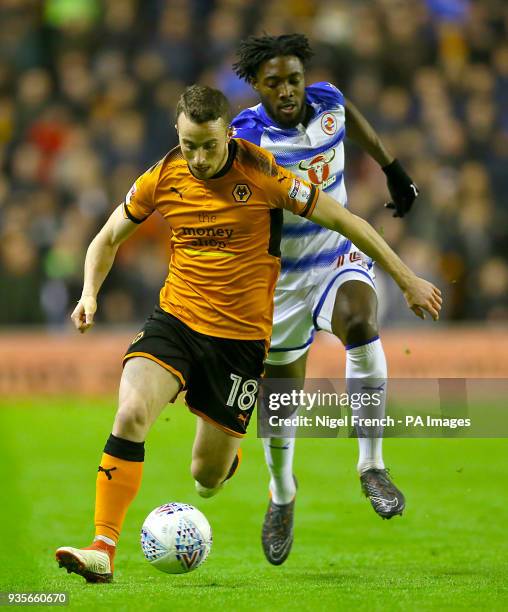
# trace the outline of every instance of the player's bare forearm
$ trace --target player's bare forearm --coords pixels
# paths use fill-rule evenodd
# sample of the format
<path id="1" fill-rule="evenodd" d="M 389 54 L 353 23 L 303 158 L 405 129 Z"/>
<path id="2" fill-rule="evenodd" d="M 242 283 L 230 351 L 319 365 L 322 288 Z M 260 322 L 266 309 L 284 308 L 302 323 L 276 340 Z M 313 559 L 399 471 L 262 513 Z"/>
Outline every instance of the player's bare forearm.
<path id="1" fill-rule="evenodd" d="M 82 295 L 88 295 L 96 297 L 113 264 L 119 245 L 124 241 L 136 230 L 138 226 L 129 220 L 124 218 L 121 205 L 112 214 L 106 223 L 90 244 L 86 254 L 84 276 L 84 282 Z"/>
<path id="2" fill-rule="evenodd" d="M 363 115 L 357 108 L 357 107 L 348 100 L 346 100 L 345 110 L 346 114 L 346 124 L 347 136 L 363 149 L 367 153 L 382 167 L 386 166 L 394 160 L 394 156 L 388 151 L 374 129 Z"/>
<path id="3" fill-rule="evenodd" d="M 416 276 L 405 264 L 368 222 L 351 213 L 325 193 L 321 192 L 311 217 L 311 220 L 332 230 L 336 231 L 350 239 L 360 250 L 378 262 L 394 280 L 400 288 L 410 308 L 421 318 L 425 318 L 424 310 L 429 312 L 434 319 L 438 319 L 442 301 L 440 291 L 430 283 Z"/>
<path id="4" fill-rule="evenodd" d="M 415 275 L 410 269 L 398 256 L 372 226 L 365 220 L 355 215 L 349 213 L 345 230 L 340 232 L 348 236 L 359 249 L 381 265 L 403 291 L 405 291 Z M 350 212 L 345 210 L 346 213 Z"/>
<path id="5" fill-rule="evenodd" d="M 96 297 L 113 264 L 118 247 L 137 229 L 138 225 L 123 217 L 122 207 L 120 205 L 112 214 L 106 223 L 89 245 L 85 259 L 83 288 L 82 295 L 71 316 L 76 329 L 83 333 L 93 325 L 93 319 L 97 306 Z"/>
<path id="6" fill-rule="evenodd" d="M 351 213 L 332 198 L 321 191 L 317 204 L 311 217 L 312 221 L 338 232 L 350 239 L 359 249 L 380 264 L 404 292 L 414 274 L 402 261 L 383 239 L 367 221 Z"/>
<path id="7" fill-rule="evenodd" d="M 83 289 L 82 296 L 92 296 L 96 298 L 98 293 L 112 266 L 118 249 L 118 245 L 112 247 L 104 238 L 100 232 L 92 241 L 88 248 L 85 260 Z"/>

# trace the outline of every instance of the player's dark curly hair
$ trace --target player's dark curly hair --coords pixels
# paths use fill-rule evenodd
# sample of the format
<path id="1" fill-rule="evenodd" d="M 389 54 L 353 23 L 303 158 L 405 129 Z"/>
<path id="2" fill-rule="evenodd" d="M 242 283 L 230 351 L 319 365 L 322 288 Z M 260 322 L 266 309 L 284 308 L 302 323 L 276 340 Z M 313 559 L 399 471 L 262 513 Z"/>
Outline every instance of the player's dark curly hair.
<path id="1" fill-rule="evenodd" d="M 278 56 L 285 56 L 292 55 L 298 57 L 302 62 L 305 65 L 314 54 L 309 44 L 307 37 L 303 34 L 296 33 L 287 35 L 273 36 L 266 35 L 258 37 L 252 35 L 240 42 L 237 52 L 238 61 L 233 64 L 233 69 L 239 78 L 249 81 L 255 77 L 260 66 L 264 62 Z"/>

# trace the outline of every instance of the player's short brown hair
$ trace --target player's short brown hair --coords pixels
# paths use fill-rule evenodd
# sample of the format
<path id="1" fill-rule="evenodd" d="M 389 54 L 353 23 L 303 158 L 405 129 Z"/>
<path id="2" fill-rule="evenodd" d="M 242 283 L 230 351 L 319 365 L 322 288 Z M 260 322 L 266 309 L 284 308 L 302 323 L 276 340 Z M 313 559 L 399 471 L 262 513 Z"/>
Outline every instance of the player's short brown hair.
<path id="1" fill-rule="evenodd" d="M 182 112 L 183 112 L 188 119 L 198 124 L 203 123 L 221 118 L 229 125 L 231 118 L 231 111 L 229 103 L 224 94 L 219 90 L 207 86 L 197 85 L 193 85 L 186 88 L 179 100 L 176 109 L 176 121 Z"/>

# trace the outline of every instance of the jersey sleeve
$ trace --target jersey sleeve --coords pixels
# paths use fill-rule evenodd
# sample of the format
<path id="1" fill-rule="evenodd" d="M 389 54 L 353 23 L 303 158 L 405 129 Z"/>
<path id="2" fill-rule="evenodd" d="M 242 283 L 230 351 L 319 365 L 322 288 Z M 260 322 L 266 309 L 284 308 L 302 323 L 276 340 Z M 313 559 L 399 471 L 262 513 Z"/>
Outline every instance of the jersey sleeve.
<path id="1" fill-rule="evenodd" d="M 318 189 L 311 183 L 302 179 L 287 169 L 277 164 L 272 155 L 272 171 L 269 182 L 267 180 L 268 202 L 273 207 L 284 208 L 299 216 L 305 217 L 309 217 L 312 213 L 316 205 L 319 194 Z"/>
<path id="2" fill-rule="evenodd" d="M 246 109 L 236 116 L 231 123 L 234 130 L 234 136 L 248 141 L 259 146 L 263 130 L 256 112 L 252 109 Z"/>
<path id="3" fill-rule="evenodd" d="M 124 217 L 135 223 L 142 223 L 151 215 L 155 208 L 154 196 L 156 185 L 156 178 L 159 174 L 154 171 L 154 167 L 152 167 L 135 181 L 125 198 L 123 206 Z"/>
<path id="4" fill-rule="evenodd" d="M 341 106 L 345 106 L 345 99 L 344 95 L 341 90 L 339 90 L 336 86 L 331 83 L 326 83 L 326 85 L 329 89 L 336 102 L 337 103 Z"/>
<path id="5" fill-rule="evenodd" d="M 311 103 L 324 104 L 325 108 L 324 110 L 329 110 L 336 107 L 345 106 L 345 98 L 342 92 L 334 85 L 328 82 L 319 82 L 311 85 L 306 88 L 307 100 Z"/>

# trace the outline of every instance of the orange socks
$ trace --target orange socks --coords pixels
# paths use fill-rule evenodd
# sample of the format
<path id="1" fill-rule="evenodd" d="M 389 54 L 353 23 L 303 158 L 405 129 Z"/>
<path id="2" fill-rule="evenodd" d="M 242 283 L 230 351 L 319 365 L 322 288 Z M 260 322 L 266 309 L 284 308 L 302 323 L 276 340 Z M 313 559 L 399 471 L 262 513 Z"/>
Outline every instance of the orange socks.
<path id="1" fill-rule="evenodd" d="M 111 434 L 104 450 L 98 470 L 96 485 L 95 528 L 96 536 L 101 535 L 118 542 L 123 523 L 128 509 L 135 497 L 141 484 L 144 458 L 144 443 L 132 442 L 115 436 Z"/>

